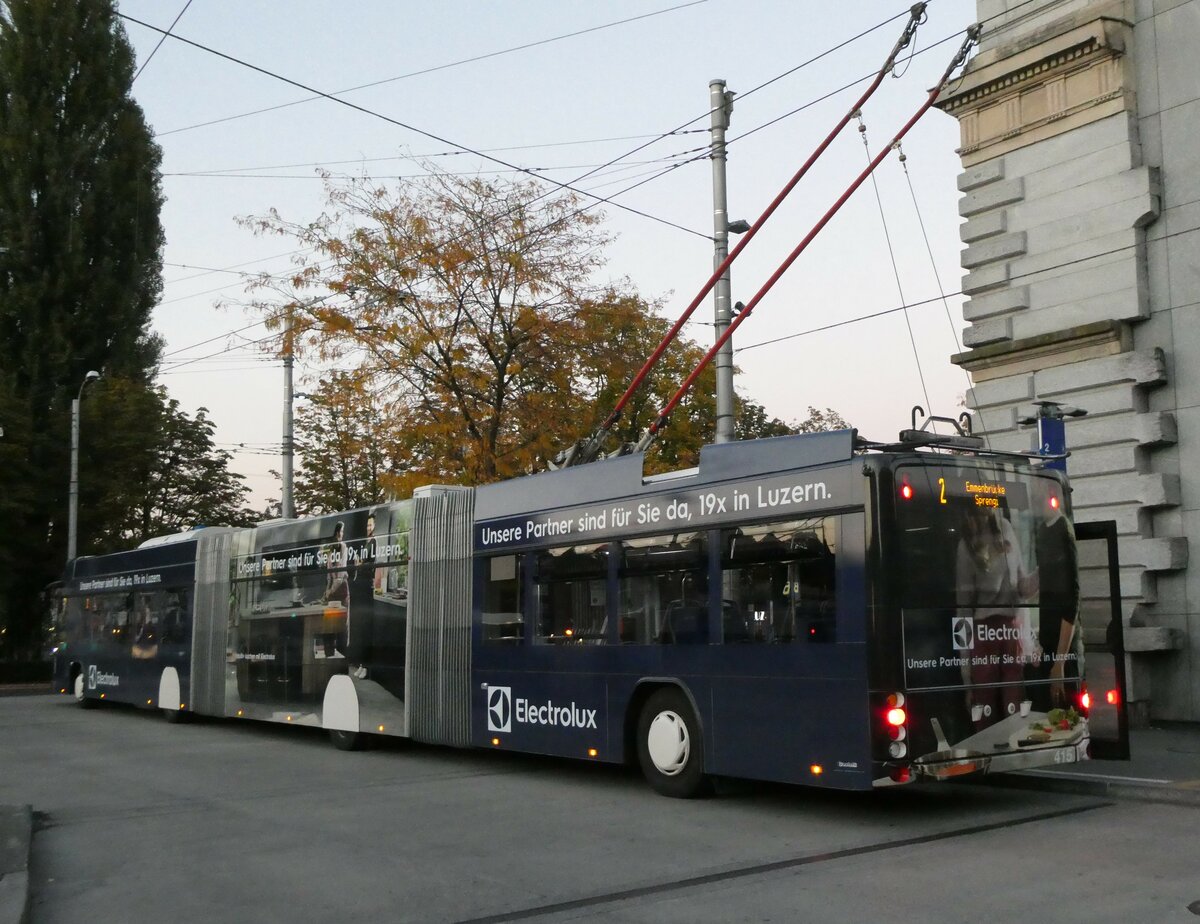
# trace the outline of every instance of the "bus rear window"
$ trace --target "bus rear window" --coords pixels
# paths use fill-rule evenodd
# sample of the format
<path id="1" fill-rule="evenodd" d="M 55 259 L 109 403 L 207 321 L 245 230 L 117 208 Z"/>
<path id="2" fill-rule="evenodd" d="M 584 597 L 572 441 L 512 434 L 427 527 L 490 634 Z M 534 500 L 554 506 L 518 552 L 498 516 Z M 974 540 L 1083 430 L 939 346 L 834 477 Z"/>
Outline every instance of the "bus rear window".
<path id="1" fill-rule="evenodd" d="M 942 466 L 898 466 L 895 475 L 895 507 L 898 526 L 896 572 L 904 607 L 1003 608 L 1038 605 L 1049 600 L 1067 606 L 1078 591 L 1066 577 L 1074 571 L 1074 540 L 1060 483 L 1050 476 L 1021 474 L 999 465 L 991 467 L 946 465 Z"/>

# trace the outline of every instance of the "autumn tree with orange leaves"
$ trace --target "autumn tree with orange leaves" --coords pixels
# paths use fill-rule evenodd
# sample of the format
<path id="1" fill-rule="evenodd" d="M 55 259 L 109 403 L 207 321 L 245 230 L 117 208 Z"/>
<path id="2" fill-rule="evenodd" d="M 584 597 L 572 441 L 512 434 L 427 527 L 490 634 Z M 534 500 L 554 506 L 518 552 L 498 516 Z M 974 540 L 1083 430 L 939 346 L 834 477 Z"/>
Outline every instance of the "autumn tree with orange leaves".
<path id="1" fill-rule="evenodd" d="M 341 370 L 306 388 L 322 398 L 307 424 L 302 411 L 297 430 L 304 455 L 299 483 L 314 486 L 315 469 L 333 463 L 313 455 L 349 452 L 349 465 L 371 469 L 362 477 L 401 497 L 417 485 L 437 482 L 484 483 L 544 469 L 558 451 L 593 429 L 604 417 L 669 326 L 627 281 L 597 285 L 607 235 L 599 228 L 600 218 L 570 193 L 547 194 L 538 184 L 438 175 L 391 190 L 362 179 L 328 184 L 328 210 L 312 224 L 294 224 L 276 213 L 243 222 L 258 233 L 291 237 L 306 250 L 285 287 L 269 277 L 258 280 L 255 303 L 278 338 L 275 347 Z M 660 469 L 692 464 L 714 430 L 713 381 L 709 371 L 660 436 L 650 467 Z M 634 440 L 704 353 L 695 343 L 682 337 L 667 353 L 623 417 L 612 441 Z M 361 432 L 337 448 L 310 426 L 333 406 L 348 427 L 355 406 L 372 409 L 352 422 Z M 336 480 L 332 468 L 319 477 Z"/>

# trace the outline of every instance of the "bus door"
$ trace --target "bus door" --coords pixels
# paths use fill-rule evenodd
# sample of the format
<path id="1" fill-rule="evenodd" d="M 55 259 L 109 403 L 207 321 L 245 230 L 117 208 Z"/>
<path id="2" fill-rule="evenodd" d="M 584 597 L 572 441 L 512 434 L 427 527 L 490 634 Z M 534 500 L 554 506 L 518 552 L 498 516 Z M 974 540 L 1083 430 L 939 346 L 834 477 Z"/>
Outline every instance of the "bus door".
<path id="1" fill-rule="evenodd" d="M 1125 669 L 1117 535 L 1115 521 L 1074 524 L 1080 574 L 1080 615 L 1086 688 L 1090 697 L 1089 725 L 1092 758 L 1104 760 L 1128 760 L 1130 756 L 1127 719 Z"/>

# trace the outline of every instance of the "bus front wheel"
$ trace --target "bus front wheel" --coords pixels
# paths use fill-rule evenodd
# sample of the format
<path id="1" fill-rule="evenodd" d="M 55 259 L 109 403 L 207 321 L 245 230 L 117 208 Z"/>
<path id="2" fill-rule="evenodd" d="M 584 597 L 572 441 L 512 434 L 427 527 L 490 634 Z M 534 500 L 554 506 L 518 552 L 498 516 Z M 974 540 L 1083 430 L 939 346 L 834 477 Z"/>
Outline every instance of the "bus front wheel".
<path id="1" fill-rule="evenodd" d="M 709 793 L 709 781 L 703 771 L 703 744 L 699 724 L 687 697 L 678 688 L 664 688 L 654 693 L 643 707 L 638 724 L 638 757 L 644 775 L 653 788 L 661 794 L 678 798 L 692 798 Z"/>
<path id="2" fill-rule="evenodd" d="M 75 674 L 73 685 L 73 693 L 75 701 L 80 707 L 87 709 L 95 708 L 98 704 L 95 699 L 88 698 L 85 694 L 85 680 L 83 672 L 81 671 Z"/>

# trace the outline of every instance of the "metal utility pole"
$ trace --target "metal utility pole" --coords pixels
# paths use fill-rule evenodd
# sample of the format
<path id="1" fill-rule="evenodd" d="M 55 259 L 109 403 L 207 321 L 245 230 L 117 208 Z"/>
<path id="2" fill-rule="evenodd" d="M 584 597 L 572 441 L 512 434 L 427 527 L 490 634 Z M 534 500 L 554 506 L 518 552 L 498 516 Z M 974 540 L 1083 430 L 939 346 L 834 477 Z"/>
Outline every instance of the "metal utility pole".
<path id="1" fill-rule="evenodd" d="M 726 168 L 726 144 L 725 135 L 732 110 L 734 93 L 726 90 L 725 80 L 710 80 L 711 138 L 711 151 L 713 186 L 714 269 L 719 268 L 727 259 L 730 225 L 727 206 Z M 734 441 L 733 364 L 733 349 L 731 338 L 720 349 L 715 358 L 716 392 L 716 427 L 715 442 L 720 443 Z M 729 270 L 727 269 L 714 286 L 715 336 L 718 342 L 731 323 L 731 291 Z"/>
<path id="2" fill-rule="evenodd" d="M 81 399 L 84 389 L 88 383 L 100 378 L 100 373 L 94 370 L 86 373 L 71 407 L 71 446 L 70 469 L 67 553 L 67 562 L 76 559 L 77 549 L 78 504 L 78 469 Z"/>
<path id="3" fill-rule="evenodd" d="M 293 405 L 294 401 L 293 382 L 293 342 L 294 306 L 288 305 L 286 327 L 283 341 L 284 397 L 282 454 L 282 480 L 281 517 L 288 519 L 294 518 L 293 481 L 294 440 L 293 435 Z"/>

